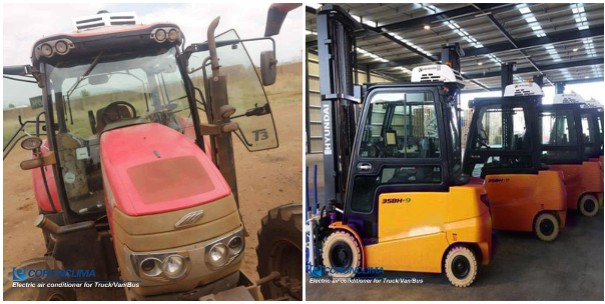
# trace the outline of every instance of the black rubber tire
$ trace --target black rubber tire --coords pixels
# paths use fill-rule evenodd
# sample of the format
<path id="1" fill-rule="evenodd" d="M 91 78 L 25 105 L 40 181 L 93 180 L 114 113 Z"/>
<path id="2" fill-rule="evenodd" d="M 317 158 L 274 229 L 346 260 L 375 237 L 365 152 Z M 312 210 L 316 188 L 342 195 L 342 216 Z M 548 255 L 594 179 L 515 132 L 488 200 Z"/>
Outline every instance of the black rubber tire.
<path id="1" fill-rule="evenodd" d="M 286 297 L 296 300 L 302 300 L 302 284 L 303 276 L 301 262 L 302 264 L 302 205 L 298 204 L 288 204 L 273 209 L 268 212 L 268 215 L 263 218 L 261 227 L 258 233 L 258 244 L 257 249 L 258 265 L 257 269 L 260 277 L 262 278 L 277 270 L 281 275 L 280 281 L 288 283 L 291 287 L 287 291 L 274 281 L 261 285 L 261 291 L 266 299 L 274 299 Z"/>
<path id="2" fill-rule="evenodd" d="M 534 220 L 534 233 L 539 239 L 543 241 L 550 242 L 554 241 L 558 236 L 560 232 L 560 224 L 557 218 L 553 213 L 547 212 L 539 213 Z"/>
<path id="3" fill-rule="evenodd" d="M 322 245 L 322 259 L 324 267 L 328 270 L 328 276 L 335 278 L 350 278 L 355 276 L 355 272 L 351 271 L 345 272 L 340 272 L 333 271 L 340 267 L 350 268 L 349 270 L 361 267 L 361 262 L 362 258 L 361 247 L 353 235 L 345 231 L 340 230 L 336 230 L 325 238 Z M 333 251 L 339 247 L 346 250 L 348 263 L 345 265 L 335 265 L 337 264 L 330 259 L 335 252 Z"/>
<path id="4" fill-rule="evenodd" d="M 586 193 L 588 194 L 585 194 L 579 199 L 578 204 L 578 210 L 583 216 L 590 217 L 594 217 L 598 212 L 600 207 L 599 202 L 599 201 L 596 195 L 591 193 Z"/>
<path id="5" fill-rule="evenodd" d="M 73 301 L 77 300 L 75 288 L 44 287 L 24 288 L 13 288 L 12 285 L 13 281 L 12 276 L 12 268 L 7 268 L 4 273 L 4 290 L 3 294 L 4 300 L 17 301 Z M 26 267 L 28 269 L 37 269 L 41 270 L 48 269 L 63 269 L 62 263 L 51 257 L 44 257 L 42 258 L 37 258 L 18 263 L 20 264 L 14 268 Z"/>
<path id="6" fill-rule="evenodd" d="M 464 246 L 454 246 L 449 249 L 444 262 L 444 267 L 446 276 L 452 285 L 458 287 L 467 287 L 471 285 L 476 278 L 478 271 L 478 267 L 477 258 L 472 250 Z M 455 272 L 459 271 L 456 266 L 458 264 L 457 259 L 460 259 L 463 263 L 465 267 L 463 274 L 458 274 Z"/>

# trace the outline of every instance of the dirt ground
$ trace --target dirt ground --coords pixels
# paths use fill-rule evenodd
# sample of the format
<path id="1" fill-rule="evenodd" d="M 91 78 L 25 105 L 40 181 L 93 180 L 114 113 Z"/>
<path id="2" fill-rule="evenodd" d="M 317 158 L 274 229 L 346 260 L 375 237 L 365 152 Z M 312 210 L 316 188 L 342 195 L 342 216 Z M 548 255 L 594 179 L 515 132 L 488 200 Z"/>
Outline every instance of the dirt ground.
<path id="1" fill-rule="evenodd" d="M 261 220 L 269 210 L 280 205 L 292 202 L 301 203 L 302 193 L 302 100 L 301 88 L 296 93 L 278 92 L 269 96 L 271 102 L 281 147 L 272 150 L 249 153 L 240 142 L 235 143 L 236 163 L 241 211 L 247 231 L 245 256 L 243 270 L 255 279 L 259 278 L 256 271 L 257 259 L 255 250 L 257 243 L 257 232 L 260 227 Z M 4 190 L 3 195 L 3 226 L 4 230 L 3 267 L 11 267 L 24 260 L 42 256 L 44 252 L 43 239 L 40 229 L 34 227 L 33 222 L 38 212 L 32 188 L 31 172 L 19 170 L 19 162 L 28 158 L 27 152 L 17 146 L 3 163 L 4 172 L 3 177 Z M 94 290 L 77 290 L 79 300 L 125 300 L 122 289 L 101 288 Z M 290 88 L 291 92 L 297 90 Z"/>

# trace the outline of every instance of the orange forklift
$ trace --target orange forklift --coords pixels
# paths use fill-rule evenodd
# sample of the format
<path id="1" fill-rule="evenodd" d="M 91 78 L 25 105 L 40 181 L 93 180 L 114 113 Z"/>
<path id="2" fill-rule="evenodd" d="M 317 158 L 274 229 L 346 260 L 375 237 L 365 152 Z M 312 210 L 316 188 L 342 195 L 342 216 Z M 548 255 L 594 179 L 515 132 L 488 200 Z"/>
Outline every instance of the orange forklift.
<path id="1" fill-rule="evenodd" d="M 585 142 L 585 156 L 590 161 L 599 162 L 602 174 L 603 172 L 603 154 L 603 144 L 604 140 L 603 125 L 604 116 L 603 105 L 595 101 L 591 100 L 582 105 L 581 113 L 582 123 L 582 131 L 586 139 Z"/>
<path id="2" fill-rule="evenodd" d="M 584 216 L 595 216 L 603 202 L 603 174 L 599 161 L 589 161 L 598 145 L 598 133 L 592 124 L 591 118 L 593 117 L 590 110 L 586 110 L 584 101 L 578 94 L 556 94 L 553 104 L 542 105 L 540 111 L 542 162 L 548 164 L 551 169 L 563 172 L 567 195 L 567 209 L 577 210 Z"/>
<path id="3" fill-rule="evenodd" d="M 463 172 L 478 178 L 484 179 L 492 217 L 494 229 L 503 230 L 532 232 L 542 241 L 554 241 L 565 224 L 566 214 L 566 192 L 562 172 L 551 170 L 542 163 L 540 147 L 540 126 L 537 119 L 542 96 L 542 89 L 535 83 L 512 84 L 512 71 L 515 64 L 504 64 L 503 69 L 503 97 L 478 98 L 470 101 L 469 106 L 473 111 L 463 164 Z"/>
<path id="4" fill-rule="evenodd" d="M 325 200 L 320 206 L 321 213 L 312 215 L 308 223 L 310 232 L 308 269 L 316 274 L 326 274 L 334 278 L 348 278 L 379 270 L 444 273 L 453 286 L 469 287 L 476 278 L 480 265 L 489 263 L 491 255 L 491 219 L 483 185 L 472 181 L 462 172 L 460 136 L 457 106 L 462 79 L 459 73 L 459 57 L 463 54 L 458 45 L 445 47 L 442 53 L 442 61 L 448 64 L 414 68 L 411 83 L 372 84 L 355 87 L 352 76 L 356 56 L 354 47 L 355 31 L 361 27 L 347 12 L 335 5 L 325 4 L 317 14 L 323 137 Z"/>

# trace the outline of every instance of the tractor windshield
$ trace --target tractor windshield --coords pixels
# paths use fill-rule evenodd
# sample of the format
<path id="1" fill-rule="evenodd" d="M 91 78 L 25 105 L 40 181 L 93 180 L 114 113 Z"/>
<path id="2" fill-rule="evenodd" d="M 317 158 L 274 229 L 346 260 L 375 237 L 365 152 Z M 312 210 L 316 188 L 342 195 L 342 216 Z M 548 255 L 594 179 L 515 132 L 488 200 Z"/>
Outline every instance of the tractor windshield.
<path id="1" fill-rule="evenodd" d="M 81 214 L 103 210 L 103 194 L 99 152 L 99 137 L 102 132 L 131 125 L 154 122 L 162 124 L 186 134 L 195 134 L 191 120 L 191 113 L 183 79 L 178 68 L 176 57 L 177 51 L 175 47 L 168 49 L 156 49 L 145 52 L 101 53 L 94 57 L 79 61 L 61 62 L 54 65 L 46 64 L 47 85 L 55 122 L 56 150 L 61 164 L 60 168 L 70 206 L 73 212 Z"/>

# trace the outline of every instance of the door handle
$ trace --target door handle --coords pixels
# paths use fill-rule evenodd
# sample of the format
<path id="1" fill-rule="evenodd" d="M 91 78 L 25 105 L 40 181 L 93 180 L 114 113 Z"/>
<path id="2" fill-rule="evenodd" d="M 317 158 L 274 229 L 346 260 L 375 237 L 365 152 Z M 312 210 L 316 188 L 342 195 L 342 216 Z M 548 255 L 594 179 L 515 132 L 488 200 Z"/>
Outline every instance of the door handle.
<path id="1" fill-rule="evenodd" d="M 360 171 L 371 171 L 372 169 L 372 165 L 369 163 L 360 163 L 357 165 L 357 169 Z"/>

